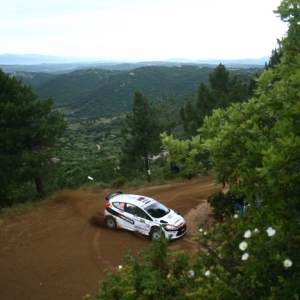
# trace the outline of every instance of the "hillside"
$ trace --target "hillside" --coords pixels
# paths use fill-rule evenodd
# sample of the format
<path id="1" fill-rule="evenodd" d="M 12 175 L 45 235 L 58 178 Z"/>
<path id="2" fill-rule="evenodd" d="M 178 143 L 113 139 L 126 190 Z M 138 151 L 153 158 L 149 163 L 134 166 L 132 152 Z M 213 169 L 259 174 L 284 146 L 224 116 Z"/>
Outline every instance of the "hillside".
<path id="1" fill-rule="evenodd" d="M 213 68 L 188 65 L 168 67 L 160 66 L 152 66 L 136 68 L 128 71 L 96 69 L 84 69 L 53 76 L 37 85 L 38 76 L 32 78 L 31 82 L 23 76 L 24 83 L 30 83 L 35 91 L 42 99 L 52 96 L 55 101 L 54 108 L 59 109 L 68 114 L 70 114 L 77 119 L 88 118 L 110 117 L 120 115 L 131 110 L 133 95 L 136 90 L 140 90 L 144 94 L 151 100 L 155 100 L 159 98 L 167 98 L 172 97 L 178 99 L 182 98 L 186 95 L 190 94 L 194 95 L 200 83 L 207 83 L 208 76 L 213 70 Z M 231 75 L 237 75 L 246 80 L 261 72 L 261 68 L 251 68 L 249 69 L 230 69 Z M 183 104 L 183 98 L 179 104 Z"/>
<path id="2" fill-rule="evenodd" d="M 35 90 L 41 98 L 45 98 L 51 95 L 55 100 L 55 108 L 59 108 L 73 113 L 77 117 L 102 117 L 119 115 L 131 110 L 131 106 L 134 92 L 138 89 L 150 99 L 155 100 L 156 98 L 169 97 L 179 97 L 191 91 L 195 91 L 200 82 L 207 82 L 208 74 L 213 70 L 210 68 L 200 68 L 193 66 L 186 66 L 182 67 L 143 67 L 128 71 L 114 71 L 98 69 L 81 70 L 70 73 L 57 76 L 39 86 Z"/>
<path id="3" fill-rule="evenodd" d="M 166 111 L 176 122 L 176 126 L 173 131 L 174 138 L 183 139 L 187 138 L 179 114 L 179 109 L 186 101 L 195 99 L 196 91 L 202 81 L 206 83 L 214 69 L 206 67 L 187 66 L 177 67 L 149 66 L 134 69 L 130 71 L 123 71 L 96 69 L 83 69 L 68 73 L 57 75 L 41 73 L 32 73 L 20 72 L 17 78 L 22 79 L 24 84 L 30 83 L 34 92 L 42 99 L 52 96 L 54 100 L 54 109 L 58 109 L 64 112 L 69 125 L 63 136 L 56 144 L 54 156 L 60 160 L 56 173 L 47 183 L 48 187 L 54 190 L 77 187 L 85 183 L 88 175 L 99 181 L 110 183 L 123 174 L 118 171 L 120 166 L 122 141 L 121 129 L 124 125 L 124 114 L 131 111 L 134 93 L 138 89 L 151 100 L 163 97 Z M 169 178 L 169 165 L 163 160 L 154 162 L 151 168 L 154 180 L 161 178 Z M 247 81 L 263 69 L 229 69 L 230 76 L 236 76 L 240 79 Z M 139 169 L 139 176 L 143 179 L 143 172 Z M 169 97 L 174 97 L 176 101 L 170 101 Z"/>

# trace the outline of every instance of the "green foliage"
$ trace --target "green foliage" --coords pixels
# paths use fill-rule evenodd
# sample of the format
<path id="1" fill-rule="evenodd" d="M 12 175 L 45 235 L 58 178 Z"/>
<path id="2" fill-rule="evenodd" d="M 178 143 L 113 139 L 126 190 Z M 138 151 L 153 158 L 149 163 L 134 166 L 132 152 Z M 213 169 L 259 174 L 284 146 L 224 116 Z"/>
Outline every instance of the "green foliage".
<path id="1" fill-rule="evenodd" d="M 280 60 L 283 54 L 280 45 L 279 47 L 274 49 L 273 51 L 272 49 L 272 52 L 269 62 L 265 64 L 265 69 L 272 68 L 276 65 L 280 63 Z"/>
<path id="2" fill-rule="evenodd" d="M 282 56 L 279 63 L 267 68 L 257 80 L 255 97 L 245 102 L 232 104 L 226 108 L 214 110 L 210 117 L 206 117 L 198 135 L 191 139 L 180 141 L 165 133 L 161 135 L 164 147 L 169 151 L 169 162 L 173 161 L 180 162 L 181 167 L 191 174 L 199 174 L 207 166 L 212 166 L 217 175 L 217 181 L 229 185 L 230 191 L 238 195 L 245 195 L 250 205 L 242 216 L 234 216 L 230 213 L 231 201 L 228 194 L 219 193 L 210 197 L 209 201 L 223 221 L 210 228 L 199 228 L 199 233 L 195 239 L 199 250 L 191 258 L 182 252 L 168 253 L 164 239 L 155 241 L 157 247 L 148 247 L 138 257 L 126 256 L 126 266 L 111 275 L 102 283 L 95 299 L 272 299 L 299 299 L 300 291 L 299 279 L 300 275 L 299 239 L 300 205 L 299 197 L 300 189 L 300 125 L 300 55 L 300 1 L 283 0 L 277 11 L 283 20 L 289 23 L 288 35 L 280 41 Z M 264 206 L 252 201 L 254 195 L 259 196 Z"/>
<path id="3" fill-rule="evenodd" d="M 208 160 L 208 154 L 206 150 L 202 146 L 200 142 L 200 136 L 194 137 L 190 140 L 179 141 L 178 139 L 174 139 L 172 133 L 169 137 L 165 131 L 161 136 L 163 147 L 168 150 L 169 154 L 166 160 L 170 163 L 175 162 L 180 165 L 181 169 L 181 175 L 189 179 L 190 179 L 201 174 L 206 174 L 208 169 L 210 169 L 210 163 Z"/>
<path id="4" fill-rule="evenodd" d="M 220 192 L 210 195 L 207 199 L 207 201 L 213 209 L 214 217 L 216 220 L 223 221 L 224 217 L 233 215 L 234 211 L 234 205 L 235 203 L 232 197 L 232 194 L 228 192 L 229 193 L 223 193 L 222 191 L 218 191 Z"/>
<path id="5" fill-rule="evenodd" d="M 225 93 L 228 91 L 229 77 L 229 72 L 224 65 L 220 64 L 215 68 L 213 72 L 209 74 L 209 82 L 212 90 L 219 94 Z"/>
<path id="6" fill-rule="evenodd" d="M 246 210 L 243 218 L 228 218 L 210 230 L 202 231 L 197 241 L 205 250 L 199 254 L 198 268 L 205 266 L 210 270 L 211 280 L 204 281 L 189 295 L 213 299 L 299 299 L 300 290 L 299 285 L 300 265 L 298 250 L 300 246 L 299 237 L 300 203 L 299 199 L 300 187 L 300 154 L 298 150 L 300 146 L 300 97 L 299 93 L 300 83 L 300 32 L 299 28 L 300 16 L 300 1 L 284 0 L 277 10 L 282 19 L 290 24 L 286 37 L 279 41 L 282 53 L 282 57 L 278 63 L 265 70 L 257 80 L 256 97 L 242 103 L 235 103 L 225 109 L 214 110 L 212 116 L 206 117 L 195 145 L 191 146 L 191 141 L 177 141 L 165 135 L 162 136 L 164 146 L 170 151 L 171 159 L 180 153 L 183 166 L 188 165 L 191 151 L 202 152 L 204 148 L 209 154 L 209 160 L 217 176 L 217 182 L 230 185 L 230 191 L 240 195 L 244 194 L 250 205 Z M 265 206 L 261 207 L 252 201 L 254 195 L 258 195 Z M 217 199 L 224 204 L 224 199 L 220 195 L 214 202 L 215 207 Z M 200 172 L 201 164 L 197 164 Z"/>
<path id="7" fill-rule="evenodd" d="M 230 78 L 230 74 L 224 65 L 220 64 L 209 75 L 210 88 L 203 83 L 201 83 L 197 91 L 195 104 L 188 100 L 180 109 L 180 117 L 183 122 L 185 131 L 189 136 L 193 136 L 197 135 L 197 131 L 203 124 L 205 117 L 212 114 L 213 109 L 228 107 L 231 103 L 244 102 L 252 93 L 248 86 L 252 83 L 248 77 L 246 83 L 236 76 Z"/>
<path id="8" fill-rule="evenodd" d="M 112 188 L 119 188 L 123 187 L 127 180 L 126 178 L 122 176 L 123 177 L 119 177 L 113 180 L 111 183 Z"/>
<path id="9" fill-rule="evenodd" d="M 221 290 L 215 285 L 216 291 L 206 282 L 203 283 L 200 290 L 203 296 L 210 292 L 213 294 L 207 299 L 218 299 L 223 292 L 224 296 L 229 291 L 232 293 L 230 299 L 296 299 L 299 292 L 299 287 L 297 281 L 299 277 L 299 270 L 294 264 L 298 264 L 298 256 L 296 255 L 296 247 L 297 233 L 291 233 L 291 226 L 285 227 L 290 222 L 276 222 L 273 213 L 268 210 L 262 210 L 259 214 L 250 212 L 240 219 L 227 218 L 225 222 L 220 223 L 216 226 L 206 231 L 202 229 L 196 240 L 201 245 L 198 262 L 201 265 L 205 264 L 206 268 L 210 270 L 215 279 L 218 278 L 218 282 L 221 286 Z M 289 264 L 290 259 L 292 263 L 291 267 Z M 270 226 L 271 223 L 276 225 Z"/>
<path id="10" fill-rule="evenodd" d="M 274 216 L 268 210 L 264 210 L 259 214 L 250 212 L 242 218 L 235 219 L 231 217 L 211 228 L 199 228 L 199 235 L 194 239 L 199 246 L 197 252 L 190 256 L 181 251 L 173 252 L 168 251 L 168 242 L 164 238 L 153 241 L 150 247 L 144 248 L 134 257 L 128 252 L 124 258 L 125 266 L 112 273 L 108 273 L 107 279 L 101 282 L 100 288 L 95 297 L 86 296 L 90 299 L 209 299 L 297 299 L 300 290 L 298 282 L 300 273 L 299 269 L 294 265 L 299 263 L 298 255 L 294 255 L 291 261 L 292 253 L 297 254 L 298 246 L 294 244 L 297 240 L 298 233 L 291 232 L 291 228 L 286 227 L 287 223 L 282 223 L 272 226 L 268 226 Z M 287 251 L 280 251 L 284 247 Z M 288 242 L 289 247 L 285 247 Z"/>
<path id="11" fill-rule="evenodd" d="M 16 71 L 18 72 L 14 72 L 10 75 L 13 75 L 17 80 L 21 80 L 23 85 L 30 85 L 33 89 L 46 82 L 50 80 L 57 75 L 47 73 L 37 72 L 28 72 Z M 48 97 L 49 95 L 45 96 Z"/>
<path id="12" fill-rule="evenodd" d="M 1 198 L 1 206 L 13 203 L 17 199 L 16 194 L 34 180 L 36 188 L 38 194 L 42 195 L 45 190 L 43 182 L 47 180 L 53 171 L 54 165 L 51 161 L 54 155 L 54 145 L 61 136 L 67 125 L 62 114 L 55 112 L 51 112 L 53 101 L 52 97 L 45 100 L 37 100 L 37 95 L 33 93 L 30 87 L 24 86 L 14 78 L 11 78 L 0 70 L 0 174 L 2 178 Z"/>
<path id="13" fill-rule="evenodd" d="M 30 83 L 40 97 L 47 97 L 51 94 L 54 99 L 53 108 L 65 113 L 65 117 L 69 125 L 56 147 L 53 156 L 60 159 L 53 173 L 50 168 L 47 177 L 47 183 L 44 187 L 44 193 L 63 188 L 75 188 L 87 183 L 87 176 L 92 176 L 95 182 L 108 184 L 118 177 L 123 175 L 128 181 L 143 182 L 146 178 L 143 163 L 140 159 L 131 158 L 126 161 L 122 160 L 122 170 L 119 169 L 121 157 L 121 146 L 122 142 L 120 129 L 125 125 L 124 115 L 118 115 L 118 112 L 130 112 L 132 108 L 132 95 L 135 87 L 144 91 L 154 99 L 153 104 L 156 108 L 154 115 L 160 117 L 160 123 L 169 135 L 172 131 L 175 138 L 186 138 L 181 121 L 177 118 L 179 106 L 189 100 L 194 98 L 195 90 L 199 83 L 206 83 L 212 67 L 185 66 L 177 67 L 148 67 L 138 68 L 132 65 L 133 71 L 113 71 L 97 69 L 80 70 L 59 75 L 50 74 L 18 72 L 12 75 L 23 79 L 23 83 Z M 170 172 L 169 166 L 164 163 L 160 167 L 156 162 L 150 161 L 151 176 L 153 180 L 160 182 L 170 179 L 174 179 L 174 175 Z M 11 197 L 28 201 L 17 183 L 13 193 L 6 193 L 5 201 L 11 202 Z M 251 67 L 251 69 L 241 69 L 229 70 L 230 74 L 235 74 L 243 80 L 258 70 Z M 176 176 L 176 181 L 180 177 L 189 178 L 194 175 L 184 172 Z M 34 188 L 34 182 L 32 182 L 30 189 Z"/>
<path id="14" fill-rule="evenodd" d="M 106 120 L 98 119 L 85 121 L 75 127 L 69 126 L 62 139 L 62 145 L 55 155 L 61 160 L 62 172 L 59 182 L 63 184 L 63 188 L 74 188 L 79 187 L 87 182 L 87 176 L 93 177 L 95 182 L 103 182 L 107 184 L 119 176 L 118 169 L 120 152 L 121 138 L 120 128 L 124 123 L 124 117 L 105 119 Z"/>
<path id="15" fill-rule="evenodd" d="M 137 299 L 141 300 L 145 299 L 189 299 L 185 294 L 186 288 L 192 280 L 193 276 L 189 269 L 189 257 L 183 252 L 177 252 L 172 255 L 168 250 L 168 241 L 163 236 L 158 240 L 154 240 L 150 246 L 139 251 L 138 256 L 132 256 L 129 251 L 124 258 L 125 266 L 114 273 L 108 273 L 108 279 L 101 282 L 101 287 L 95 297 L 87 297 L 91 299 L 121 299 L 128 299 L 132 300 Z"/>
<path id="16" fill-rule="evenodd" d="M 26 82 L 31 83 L 28 78 L 32 78 L 32 86 L 34 91 L 42 98 L 51 96 L 55 99 L 54 108 L 59 109 L 67 113 L 74 118 L 80 119 L 118 116 L 130 112 L 132 108 L 132 96 L 136 90 L 139 90 L 151 99 L 163 99 L 167 97 L 177 98 L 178 102 L 172 110 L 176 109 L 185 102 L 186 95 L 194 94 L 200 83 L 208 83 L 208 77 L 214 66 L 206 67 L 201 67 L 192 65 L 170 66 L 156 66 L 138 67 L 132 66 L 132 70 L 121 71 L 100 69 L 93 68 L 85 70 L 77 70 L 66 74 L 52 75 L 45 81 L 43 74 L 39 74 L 25 73 L 23 77 Z M 251 68 L 247 69 L 234 69 L 229 71 L 232 76 L 236 75 L 243 80 L 247 80 L 255 74 L 261 72 L 264 68 Z M 40 79 L 41 84 L 37 84 Z"/>
<path id="17" fill-rule="evenodd" d="M 126 114 L 125 125 L 122 129 L 122 137 L 123 141 L 121 149 L 122 149 L 124 163 L 120 166 L 126 170 L 133 167 L 136 161 L 139 165 L 143 160 L 144 164 L 144 170 L 149 181 L 150 179 L 150 174 L 148 174 L 149 166 L 149 156 L 156 155 L 161 151 L 161 146 L 160 133 L 165 130 L 171 130 L 175 123 L 170 120 L 169 123 L 166 117 L 166 111 L 158 108 L 148 101 L 147 97 L 143 95 L 140 91 L 136 91 L 134 95 L 133 106 L 133 110 L 131 114 Z M 127 166 L 126 169 L 123 166 Z"/>
<path id="18" fill-rule="evenodd" d="M 130 112 L 132 108 L 132 95 L 138 90 L 145 94 L 151 99 L 160 99 L 166 96 L 179 98 L 195 90 L 199 82 L 207 82 L 208 75 L 211 70 L 210 67 L 199 68 L 198 66 L 188 66 L 174 67 L 151 66 L 136 68 L 129 71 L 116 71 L 100 69 L 79 70 L 66 74 L 61 74 L 38 86 L 34 86 L 34 91 L 41 97 L 48 97 L 50 94 L 55 100 L 55 108 L 63 109 L 67 108 L 72 114 L 78 118 L 91 118 L 116 116 Z"/>

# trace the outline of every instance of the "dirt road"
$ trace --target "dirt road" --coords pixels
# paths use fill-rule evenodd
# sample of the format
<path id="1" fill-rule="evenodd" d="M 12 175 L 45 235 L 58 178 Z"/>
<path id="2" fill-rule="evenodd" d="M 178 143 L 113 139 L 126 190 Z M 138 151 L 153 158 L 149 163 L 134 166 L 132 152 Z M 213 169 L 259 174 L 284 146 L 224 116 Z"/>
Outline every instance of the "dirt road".
<path id="1" fill-rule="evenodd" d="M 54 203 L 41 206 L 20 217 L 9 220 L 0 220 L 0 299 L 7 300 L 14 300 L 18 299 L 27 300 L 77 300 L 88 294 L 94 295 L 99 288 L 99 281 L 106 278 L 105 269 L 112 271 L 124 264 L 122 259 L 128 248 L 133 253 L 150 244 L 150 240 L 144 236 L 122 230 L 113 231 L 103 227 L 103 210 L 106 203 L 105 196 L 113 191 L 108 189 L 97 193 L 83 190 L 71 191 L 65 191 L 57 195 Z M 183 250 L 190 251 L 196 248 L 190 238 L 196 233 L 198 224 L 210 225 L 212 221 L 210 207 L 206 202 L 207 196 L 220 190 L 222 186 L 214 186 L 212 177 L 205 178 L 164 186 L 136 189 L 132 188 L 121 190 L 125 193 L 132 193 L 144 195 L 154 198 L 182 214 L 187 221 L 188 230 L 185 236 L 180 239 L 171 242 L 169 247 L 174 250 Z"/>

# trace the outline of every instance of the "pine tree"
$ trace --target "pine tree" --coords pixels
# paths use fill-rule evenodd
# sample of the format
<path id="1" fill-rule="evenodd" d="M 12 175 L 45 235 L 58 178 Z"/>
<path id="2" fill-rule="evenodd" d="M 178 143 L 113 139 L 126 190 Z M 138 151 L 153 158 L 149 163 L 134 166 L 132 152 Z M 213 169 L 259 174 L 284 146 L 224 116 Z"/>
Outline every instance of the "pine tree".
<path id="1" fill-rule="evenodd" d="M 122 129 L 122 133 L 123 143 L 121 148 L 123 155 L 123 165 L 127 164 L 130 167 L 138 165 L 143 162 L 145 172 L 148 180 L 152 179 L 149 172 L 149 158 L 151 155 L 155 155 L 159 153 L 161 149 L 160 133 L 167 129 L 168 125 L 165 120 L 161 120 L 160 116 L 162 112 L 157 109 L 152 102 L 148 101 L 147 97 L 143 95 L 140 91 L 136 91 L 134 95 L 133 106 L 132 113 L 127 114 L 125 120 L 125 125 Z"/>
<path id="2" fill-rule="evenodd" d="M 20 185 L 34 181 L 38 194 L 44 194 L 43 180 L 50 165 L 50 161 L 53 156 L 53 147 L 56 141 L 62 134 L 67 125 L 62 114 L 57 112 L 50 112 L 53 104 L 53 99 L 49 98 L 45 100 L 37 100 L 37 95 L 33 93 L 30 86 L 22 85 L 21 81 L 11 78 L 6 74 L 0 70 L 0 170 L 3 187 L 1 191 L 2 197 L 6 198 L 7 192 L 14 192 Z"/>
<path id="3" fill-rule="evenodd" d="M 190 137 L 198 134 L 198 130 L 203 124 L 204 118 L 212 114 L 213 109 L 228 107 L 231 103 L 242 102 L 246 101 L 252 92 L 249 88 L 249 84 L 243 81 L 236 76 L 230 79 L 229 72 L 224 65 L 220 64 L 209 75 L 209 87 L 203 83 L 200 84 L 196 94 L 195 104 L 188 100 L 185 105 L 181 107 L 179 115 L 183 123 L 184 130 Z"/>

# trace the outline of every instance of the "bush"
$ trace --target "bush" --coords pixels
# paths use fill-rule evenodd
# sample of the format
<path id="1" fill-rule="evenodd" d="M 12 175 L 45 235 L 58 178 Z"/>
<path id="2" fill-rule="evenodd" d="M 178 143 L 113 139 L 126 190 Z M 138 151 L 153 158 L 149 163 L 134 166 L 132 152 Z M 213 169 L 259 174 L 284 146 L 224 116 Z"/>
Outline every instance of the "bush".
<path id="1" fill-rule="evenodd" d="M 221 190 L 220 192 L 210 195 L 207 200 L 210 205 L 213 209 L 214 217 L 217 220 L 222 221 L 226 215 L 227 216 L 233 215 L 234 211 L 234 204 L 235 204 L 231 193 L 223 193 Z"/>
<path id="2" fill-rule="evenodd" d="M 98 299 L 108 300 L 115 299 L 141 300 L 156 299 L 176 299 L 180 300 L 189 299 L 186 295 L 186 288 L 195 282 L 194 271 L 189 269 L 189 256 L 182 251 L 179 251 L 171 254 L 168 250 L 169 241 L 162 235 L 161 239 L 153 241 L 149 247 L 141 249 L 136 256 L 132 256 L 129 251 L 124 258 L 125 266 L 121 267 L 114 273 L 108 273 L 108 280 L 103 280 L 100 284 L 101 287 L 93 299 L 89 294 L 86 298 L 95 300 Z"/>
<path id="3" fill-rule="evenodd" d="M 113 188 L 119 188 L 124 186 L 124 185 L 127 181 L 128 180 L 124 177 L 119 177 L 117 178 L 111 182 L 112 189 Z"/>

